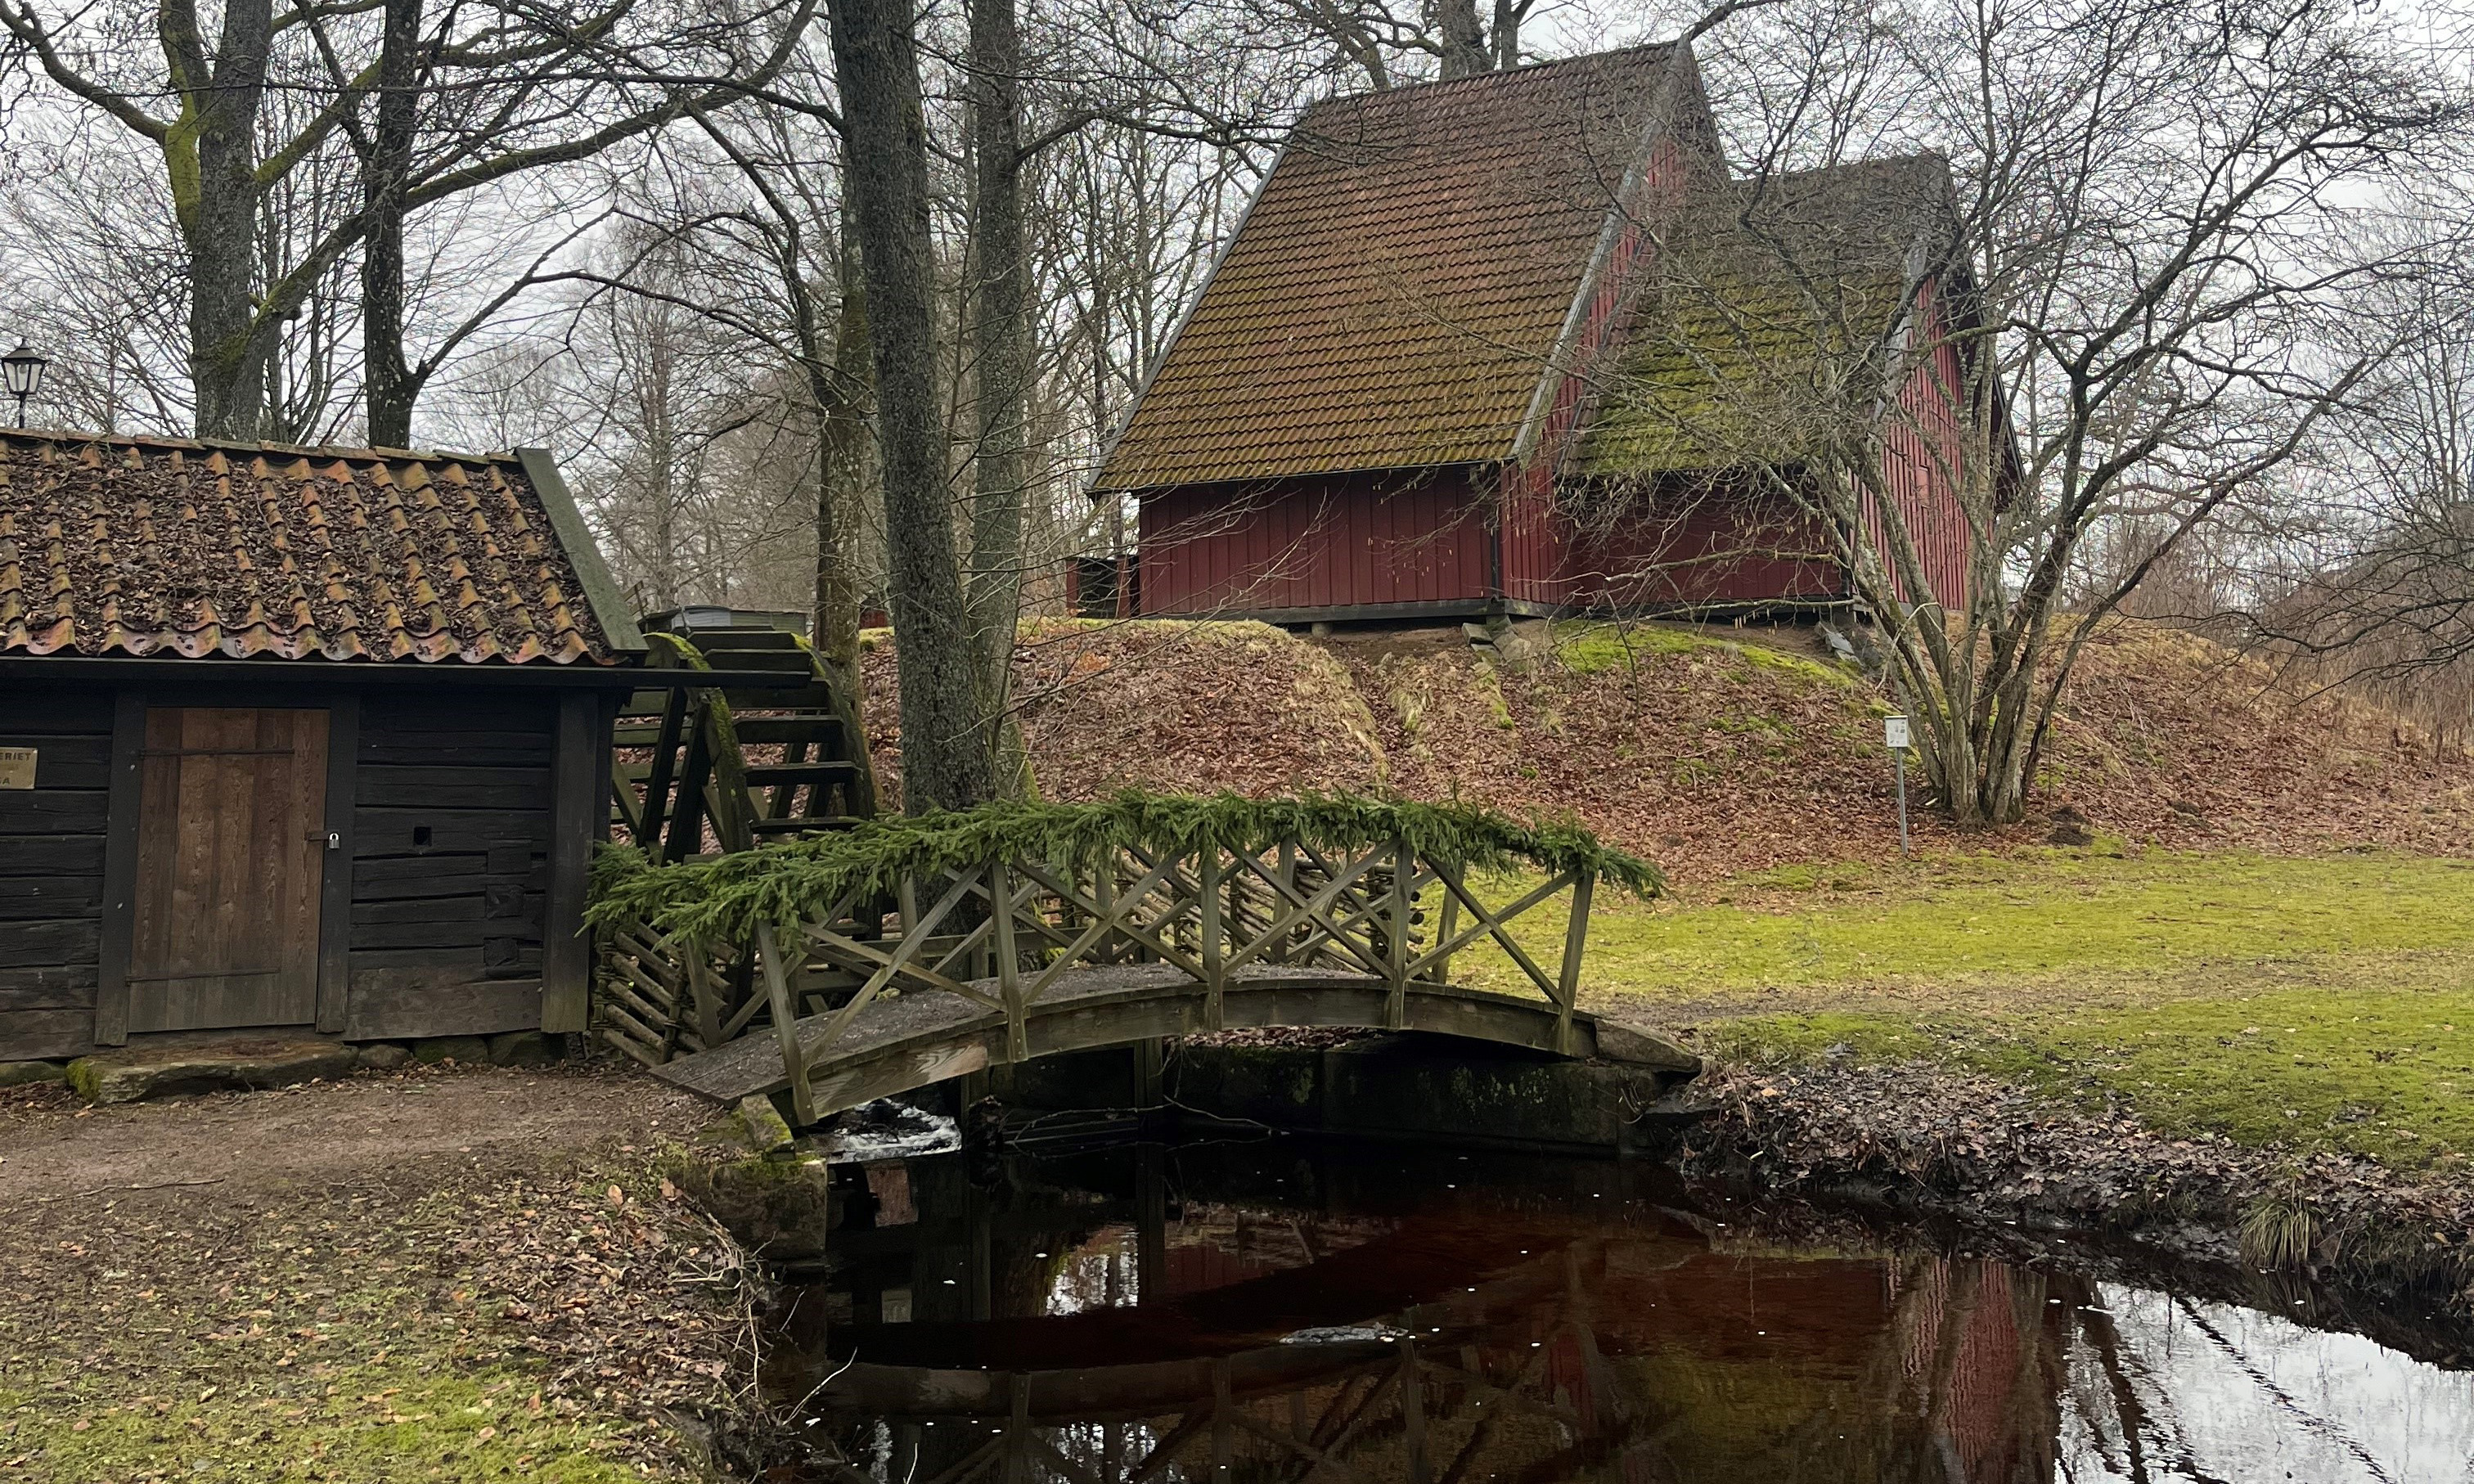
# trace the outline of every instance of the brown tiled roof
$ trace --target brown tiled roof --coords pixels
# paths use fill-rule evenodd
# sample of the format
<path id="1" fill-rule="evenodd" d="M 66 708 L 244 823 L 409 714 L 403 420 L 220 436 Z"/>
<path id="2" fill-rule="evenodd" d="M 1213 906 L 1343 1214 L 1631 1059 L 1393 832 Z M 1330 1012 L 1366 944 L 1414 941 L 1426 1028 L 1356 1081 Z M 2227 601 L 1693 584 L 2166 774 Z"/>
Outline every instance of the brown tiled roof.
<path id="1" fill-rule="evenodd" d="M 1660 45 L 1325 102 L 1307 111 L 1109 455 L 1097 487 L 1119 490 L 1359 469 L 1434 465 L 1507 457 L 1652 111 L 1671 48 Z"/>
<path id="2" fill-rule="evenodd" d="M 549 509 L 518 460 L 375 451 L 311 450 L 67 433 L 0 434 L 0 655 L 268 656 L 365 661 L 613 663 L 613 648 L 555 532 Z"/>

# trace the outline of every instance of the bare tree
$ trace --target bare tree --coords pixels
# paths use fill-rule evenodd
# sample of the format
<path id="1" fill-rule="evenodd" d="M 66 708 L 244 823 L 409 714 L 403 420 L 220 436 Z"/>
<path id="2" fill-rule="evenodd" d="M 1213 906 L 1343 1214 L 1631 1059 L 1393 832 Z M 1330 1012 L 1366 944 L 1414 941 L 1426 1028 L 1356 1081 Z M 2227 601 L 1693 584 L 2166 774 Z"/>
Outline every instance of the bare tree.
<path id="1" fill-rule="evenodd" d="M 1959 822 L 2003 822 L 2021 816 L 2065 681 L 2093 630 L 2198 529 L 2269 488 L 2380 363 L 2381 347 L 2330 342 L 2330 316 L 2386 280 L 2425 274 L 2451 247 L 2341 231 L 2357 212 L 2412 188 L 2434 156 L 2462 145 L 2469 117 L 2464 90 L 2351 6 L 2317 0 L 2232 5 L 2211 0 L 2080 0 L 2022 10 L 1952 2 L 1897 14 L 1785 12 L 1712 43 L 1705 62 L 1718 106 L 1753 173 L 1696 219 L 1725 240 L 1662 280 L 1671 353 L 1720 394 L 1688 405 L 1656 378 L 1611 394 L 1669 416 L 1677 434 L 1805 513 L 1881 632 L 1930 779 Z M 2143 558 L 2071 603 L 2090 533 L 2131 517 L 2156 533 Z M 1905 171 L 1906 187 L 1866 192 L 1860 173 L 1807 173 L 1861 153 L 1914 147 L 1946 151 L 1950 168 Z M 1958 572 L 1930 556 L 1956 547 Z"/>
<path id="2" fill-rule="evenodd" d="M 2474 290 L 2461 259 L 2424 277 L 2389 282 L 2367 297 L 2351 342 L 2379 353 L 2358 395 L 2340 410 L 2283 481 L 2293 517 L 2251 544 L 2252 580 L 2203 611 L 2202 618 L 2231 620 L 2231 630 L 2313 680 L 2365 685 L 2429 727 L 2436 746 L 2474 735 Z"/>
<path id="3" fill-rule="evenodd" d="M 813 0 L 791 0 L 787 12 L 721 14 L 643 12 L 673 29 L 666 38 L 626 34 L 637 9 L 627 0 L 598 12 L 455 12 L 422 49 L 429 65 L 453 77 L 454 122 L 417 158 L 408 143 L 404 78 L 417 67 L 403 44 L 420 27 L 417 8 L 387 14 L 376 62 L 348 61 L 337 28 L 371 6 L 230 0 L 212 25 L 194 0 L 166 0 L 140 12 L 106 6 L 52 21 L 24 0 L 0 0 L 0 25 L 36 74 L 158 151 L 185 264 L 189 295 L 187 358 L 198 431 L 208 436 L 257 436 L 264 428 L 267 364 L 282 329 L 375 228 L 384 239 L 409 213 L 523 173 L 575 161 L 670 122 L 691 105 L 720 106 L 781 65 L 813 12 Z M 262 261 L 257 228 L 273 193 L 358 119 L 374 94 L 385 118 L 369 142 L 369 187 L 362 205 L 278 261 Z M 275 138 L 261 137 L 276 92 L 311 99 Z M 400 401 L 400 355 L 379 375 L 382 415 Z M 746 59 L 738 37 L 750 30 L 773 37 Z M 376 326 L 382 348 L 394 319 L 382 301 Z M 383 281 L 389 247 L 382 241 L 376 271 Z"/>

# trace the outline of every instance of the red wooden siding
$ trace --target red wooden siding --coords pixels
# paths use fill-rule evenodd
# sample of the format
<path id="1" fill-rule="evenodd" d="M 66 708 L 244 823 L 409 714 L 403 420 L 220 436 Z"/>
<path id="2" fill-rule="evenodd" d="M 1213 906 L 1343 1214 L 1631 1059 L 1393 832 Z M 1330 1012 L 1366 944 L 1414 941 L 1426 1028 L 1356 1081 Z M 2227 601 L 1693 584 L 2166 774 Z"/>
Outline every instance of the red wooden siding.
<path id="1" fill-rule="evenodd" d="M 1210 485 L 1145 493 L 1140 501 L 1141 611 L 1149 617 L 1445 603 L 1481 606 L 1487 597 L 1491 534 L 1467 466 L 1442 469 L 1310 476 L 1246 486 Z"/>
<path id="2" fill-rule="evenodd" d="M 1637 609 L 1776 601 L 1825 601 L 1841 596 L 1844 585 L 1828 530 L 1818 519 L 1781 498 L 1723 488 L 1711 490 L 1661 492 L 1638 516 L 1601 529 L 1584 529 L 1573 539 L 1566 573 L 1566 603 Z"/>
<path id="3" fill-rule="evenodd" d="M 1569 572 L 1575 532 L 1572 520 L 1556 506 L 1555 473 L 1586 413 L 1586 395 L 1598 362 L 1619 336 L 1631 288 L 1650 242 L 1642 223 L 1675 204 L 1688 177 L 1687 163 L 1671 135 L 1662 135 L 1652 147 L 1637 201 L 1629 202 L 1606 264 L 1590 289 L 1569 354 L 1575 371 L 1558 381 L 1536 446 L 1526 463 L 1502 469 L 1500 498 L 1503 510 L 1502 590 L 1508 599 L 1561 607 L 1575 600 L 1576 589 Z"/>
<path id="4" fill-rule="evenodd" d="M 1934 280 L 1921 288 L 1915 311 L 1916 342 L 1932 348 L 1932 353 L 1910 373 L 1886 422 L 1880 445 L 1883 487 L 1901 516 L 1934 596 L 1946 607 L 1961 607 L 1967 599 L 1969 530 L 1953 477 L 1964 478 L 1962 425 L 1956 401 L 1961 374 L 1957 351 L 1949 341 Z M 1877 512 L 1869 512 L 1868 527 L 1885 570 L 1893 572 L 1889 544 Z M 1910 603 L 1920 600 L 1901 584 L 1901 596 Z"/>

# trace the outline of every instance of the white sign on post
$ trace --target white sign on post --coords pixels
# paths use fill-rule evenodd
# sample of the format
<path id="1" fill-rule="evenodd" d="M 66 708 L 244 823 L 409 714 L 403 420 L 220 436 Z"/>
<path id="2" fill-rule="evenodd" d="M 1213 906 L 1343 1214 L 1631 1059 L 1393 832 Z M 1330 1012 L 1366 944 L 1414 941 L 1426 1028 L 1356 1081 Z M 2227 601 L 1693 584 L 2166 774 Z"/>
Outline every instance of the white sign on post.
<path id="1" fill-rule="evenodd" d="M 1892 752 L 1896 776 L 1901 856 L 1904 858 L 1909 854 L 1910 846 L 1904 782 L 1904 754 L 1910 745 L 1909 718 L 1902 714 L 1894 714 L 1883 718 L 1885 746 Z"/>

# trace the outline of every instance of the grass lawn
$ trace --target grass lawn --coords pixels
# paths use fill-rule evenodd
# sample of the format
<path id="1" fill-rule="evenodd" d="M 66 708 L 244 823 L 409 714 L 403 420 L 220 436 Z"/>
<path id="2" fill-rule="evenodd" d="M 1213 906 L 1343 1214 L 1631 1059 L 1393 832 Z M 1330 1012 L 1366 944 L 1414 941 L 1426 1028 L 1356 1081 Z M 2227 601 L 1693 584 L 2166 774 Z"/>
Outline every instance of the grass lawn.
<path id="1" fill-rule="evenodd" d="M 1760 874 L 1680 901 L 1606 903 L 1592 915 L 1584 1005 L 1681 1030 L 1722 1058 L 1772 1063 L 1848 1054 L 1870 1060 L 1923 1059 L 2036 1081 L 2068 1097 L 2115 1100 L 2166 1131 L 2216 1131 L 2251 1144 L 2346 1149 L 2406 1169 L 2455 1163 L 2474 1147 L 2474 861 L 2364 853 L 2314 858 L 2094 850 L 1938 858 L 1892 867 L 1799 867 Z M 1472 955 L 1467 969 L 1491 987 L 1514 988 L 1516 971 L 1498 957 Z M 1562 925 L 1550 913 L 1529 931 L 1541 947 Z"/>

